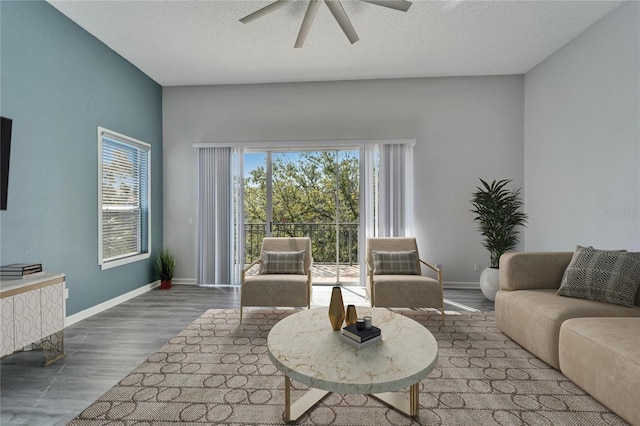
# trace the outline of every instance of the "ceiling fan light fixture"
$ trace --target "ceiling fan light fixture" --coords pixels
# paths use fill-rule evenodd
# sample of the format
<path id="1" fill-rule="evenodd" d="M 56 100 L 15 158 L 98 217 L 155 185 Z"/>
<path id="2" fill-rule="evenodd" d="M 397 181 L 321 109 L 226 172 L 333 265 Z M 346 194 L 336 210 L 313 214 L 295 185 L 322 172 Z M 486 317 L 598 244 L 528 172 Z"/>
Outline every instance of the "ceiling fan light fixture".
<path id="1" fill-rule="evenodd" d="M 296 48 L 300 48 L 303 46 L 307 36 L 321 4 L 322 0 L 310 0 L 297 37 L 294 47 Z"/>
<path id="2" fill-rule="evenodd" d="M 351 44 L 353 44 L 359 40 L 359 38 L 344 9 L 340 0 L 325 0 L 325 3 L 328 7 L 336 20 L 342 29 Z"/>
<path id="3" fill-rule="evenodd" d="M 412 4 L 410 1 L 404 0 L 360 0 L 364 2 L 401 11 L 406 12 L 408 11 Z"/>
<path id="4" fill-rule="evenodd" d="M 276 0 L 276 1 L 240 19 L 240 23 L 241 22 L 245 24 L 251 22 L 264 16 L 280 8 L 293 0 Z"/>
<path id="5" fill-rule="evenodd" d="M 341 0 L 309 0 L 309 1 L 294 47 L 301 48 L 304 44 L 322 1 L 326 4 L 329 9 L 344 33 L 351 44 L 357 42 L 359 38 L 340 1 Z M 241 23 L 248 23 L 280 8 L 293 0 L 277 0 L 264 7 L 240 19 Z M 360 0 L 360 1 L 405 12 L 409 9 L 412 4 L 409 0 Z"/>

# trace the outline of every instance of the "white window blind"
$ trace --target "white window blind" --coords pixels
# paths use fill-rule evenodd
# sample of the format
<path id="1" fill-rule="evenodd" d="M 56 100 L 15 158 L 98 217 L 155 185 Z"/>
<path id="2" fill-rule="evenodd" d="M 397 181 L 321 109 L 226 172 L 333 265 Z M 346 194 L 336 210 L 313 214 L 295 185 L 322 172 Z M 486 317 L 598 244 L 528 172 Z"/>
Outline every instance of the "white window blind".
<path id="1" fill-rule="evenodd" d="M 150 237 L 150 145 L 114 132 L 99 128 L 98 134 L 100 159 L 99 164 L 100 173 L 99 196 L 99 263 L 103 269 L 149 257 Z"/>

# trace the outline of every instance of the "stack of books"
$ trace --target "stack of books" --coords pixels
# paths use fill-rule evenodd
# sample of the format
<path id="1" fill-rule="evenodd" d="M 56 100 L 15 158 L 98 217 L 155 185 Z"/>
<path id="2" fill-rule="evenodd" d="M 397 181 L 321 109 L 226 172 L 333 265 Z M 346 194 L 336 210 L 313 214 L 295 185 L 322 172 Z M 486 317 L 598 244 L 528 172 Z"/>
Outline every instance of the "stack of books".
<path id="1" fill-rule="evenodd" d="M 4 280 L 7 279 L 18 279 L 27 278 L 31 276 L 36 273 L 42 272 L 42 265 L 29 263 L 30 264 L 18 263 L 0 266 L 0 278 Z"/>
<path id="2" fill-rule="evenodd" d="M 342 328 L 342 340 L 358 349 L 360 349 L 375 343 L 381 341 L 381 330 L 377 327 L 373 326 L 368 329 L 358 330 L 356 327 L 356 323 Z"/>

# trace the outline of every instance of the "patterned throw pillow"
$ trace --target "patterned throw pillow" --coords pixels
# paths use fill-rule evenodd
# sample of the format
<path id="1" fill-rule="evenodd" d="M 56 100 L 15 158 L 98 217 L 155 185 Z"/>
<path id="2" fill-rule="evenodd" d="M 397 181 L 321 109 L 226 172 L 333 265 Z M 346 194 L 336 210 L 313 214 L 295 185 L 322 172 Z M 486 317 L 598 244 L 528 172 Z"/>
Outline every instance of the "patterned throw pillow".
<path id="1" fill-rule="evenodd" d="M 305 274 L 304 269 L 304 261 L 306 251 L 268 251 L 264 250 L 262 253 L 262 258 L 260 274 Z"/>
<path id="2" fill-rule="evenodd" d="M 418 262 L 417 250 L 407 251 L 378 251 L 372 250 L 373 264 L 373 275 L 419 275 L 420 273 Z"/>
<path id="3" fill-rule="evenodd" d="M 610 303 L 630 307 L 634 307 L 634 299 L 640 285 L 640 253 L 617 251 L 599 250 L 578 246 L 563 276 L 557 295 L 581 298 Z"/>

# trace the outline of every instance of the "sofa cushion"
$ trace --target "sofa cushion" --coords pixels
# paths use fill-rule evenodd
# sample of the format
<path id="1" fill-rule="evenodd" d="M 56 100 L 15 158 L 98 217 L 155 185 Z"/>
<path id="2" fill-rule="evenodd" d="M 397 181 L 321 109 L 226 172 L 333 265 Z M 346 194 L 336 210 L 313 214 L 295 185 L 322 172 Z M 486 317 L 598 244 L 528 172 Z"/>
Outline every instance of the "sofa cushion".
<path id="1" fill-rule="evenodd" d="M 510 252 L 502 255 L 500 259 L 500 285 L 502 290 L 550 289 L 558 289 L 564 273 L 573 256 L 573 252 Z"/>
<path id="2" fill-rule="evenodd" d="M 415 275 L 420 274 L 417 251 L 416 250 L 404 251 L 380 251 L 372 250 L 373 264 L 373 275 Z"/>
<path id="3" fill-rule="evenodd" d="M 495 305 L 497 326 L 501 331 L 542 360 L 555 368 L 559 370 L 558 346 L 560 327 L 565 320 L 573 318 L 586 317 L 640 317 L 640 306 L 632 308 L 601 302 L 578 298 L 559 297 L 553 289 L 502 291 L 497 292 Z"/>
<path id="4" fill-rule="evenodd" d="M 262 254 L 262 259 L 261 263 L 260 274 L 304 274 L 304 267 L 305 251 L 270 251 L 264 250 Z"/>
<path id="5" fill-rule="evenodd" d="M 640 253 L 618 251 L 600 250 L 578 246 L 564 274 L 557 295 L 575 297 L 611 303 L 629 307 L 633 307 L 640 282 Z"/>
<path id="6" fill-rule="evenodd" d="M 562 373 L 584 390 L 632 424 L 640 425 L 640 349 L 640 318 L 579 318 L 567 320 L 563 323 L 560 330 L 559 360 Z"/>

